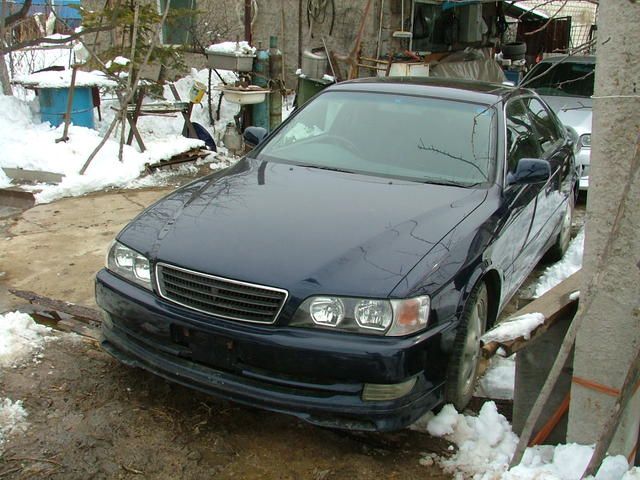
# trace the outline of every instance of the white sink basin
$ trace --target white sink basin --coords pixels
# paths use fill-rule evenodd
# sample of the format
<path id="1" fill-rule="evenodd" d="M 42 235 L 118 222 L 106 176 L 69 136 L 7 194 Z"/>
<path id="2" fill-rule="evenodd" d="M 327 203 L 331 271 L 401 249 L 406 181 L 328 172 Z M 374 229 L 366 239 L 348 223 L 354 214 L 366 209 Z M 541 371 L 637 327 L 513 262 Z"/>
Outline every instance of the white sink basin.
<path id="1" fill-rule="evenodd" d="M 242 105 L 255 104 L 260 103 L 264 101 L 269 90 L 260 88 L 250 88 L 228 87 L 229 86 L 220 88 L 224 94 L 225 100 L 229 102 Z"/>

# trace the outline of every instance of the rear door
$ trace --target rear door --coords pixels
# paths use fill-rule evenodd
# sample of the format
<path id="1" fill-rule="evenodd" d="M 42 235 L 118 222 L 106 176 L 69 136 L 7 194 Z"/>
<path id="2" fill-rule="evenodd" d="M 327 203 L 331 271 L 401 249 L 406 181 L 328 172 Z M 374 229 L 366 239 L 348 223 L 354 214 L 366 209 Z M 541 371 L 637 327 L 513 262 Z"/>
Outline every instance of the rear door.
<path id="1" fill-rule="evenodd" d="M 549 180 L 538 193 L 537 202 L 532 228 L 532 236 L 531 240 L 538 260 L 543 253 L 556 227 L 562 220 L 565 209 L 564 205 L 570 193 L 571 161 L 572 150 L 565 136 L 565 132 L 550 109 L 539 99 L 533 97 L 524 97 L 523 101 L 531 120 L 541 152 L 540 157 L 550 162 L 551 175 Z"/>

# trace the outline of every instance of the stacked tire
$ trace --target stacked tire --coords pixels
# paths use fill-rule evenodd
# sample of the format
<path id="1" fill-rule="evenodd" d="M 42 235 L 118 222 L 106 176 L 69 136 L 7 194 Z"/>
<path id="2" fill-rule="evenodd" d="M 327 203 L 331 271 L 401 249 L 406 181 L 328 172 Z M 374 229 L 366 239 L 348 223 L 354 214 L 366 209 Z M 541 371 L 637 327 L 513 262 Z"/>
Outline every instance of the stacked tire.
<path id="1" fill-rule="evenodd" d="M 525 42 L 516 42 L 512 43 L 508 43 L 502 46 L 502 54 L 504 59 L 517 60 L 521 60 L 525 59 L 527 47 Z"/>

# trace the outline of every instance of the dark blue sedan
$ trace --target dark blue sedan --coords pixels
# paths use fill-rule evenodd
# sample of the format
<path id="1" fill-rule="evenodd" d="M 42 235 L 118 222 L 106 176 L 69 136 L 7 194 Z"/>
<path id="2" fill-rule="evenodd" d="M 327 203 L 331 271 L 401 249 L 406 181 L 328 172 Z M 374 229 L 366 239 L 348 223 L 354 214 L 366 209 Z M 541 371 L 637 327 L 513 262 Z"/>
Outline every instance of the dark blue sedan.
<path id="1" fill-rule="evenodd" d="M 390 430 L 402 428 L 445 400 L 461 409 L 470 401 L 478 371 L 481 336 L 542 257 L 560 258 L 568 247 L 573 208 L 575 174 L 572 140 L 551 110 L 532 91 L 491 84 L 404 78 L 356 80 L 331 86 L 305 105 L 233 167 L 200 179 L 173 192 L 143 212 L 120 233 L 110 249 L 106 268 L 97 274 L 96 301 L 105 311 L 103 348 L 127 365 L 138 366 L 171 380 L 237 402 L 295 415 L 314 424 L 349 429 Z"/>

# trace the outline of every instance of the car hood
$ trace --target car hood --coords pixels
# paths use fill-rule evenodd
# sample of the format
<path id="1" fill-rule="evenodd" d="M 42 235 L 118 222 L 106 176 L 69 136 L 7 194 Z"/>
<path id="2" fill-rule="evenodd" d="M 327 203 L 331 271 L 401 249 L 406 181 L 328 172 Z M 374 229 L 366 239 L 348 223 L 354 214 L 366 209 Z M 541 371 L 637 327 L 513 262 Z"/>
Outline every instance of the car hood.
<path id="1" fill-rule="evenodd" d="M 321 292 L 346 295 L 387 296 L 412 267 L 450 231 L 485 200 L 487 190 L 426 184 L 277 163 L 268 163 L 246 158 L 228 170 L 197 181 L 172 193 L 144 212 L 121 232 L 118 240 L 152 259 L 219 276 L 287 289 L 300 296 Z"/>
<path id="2" fill-rule="evenodd" d="M 593 103 L 591 98 L 585 97 L 559 96 L 543 96 L 544 100 L 556 113 L 561 122 L 565 125 L 574 128 L 579 135 L 591 133 L 592 117 L 592 111 Z"/>

